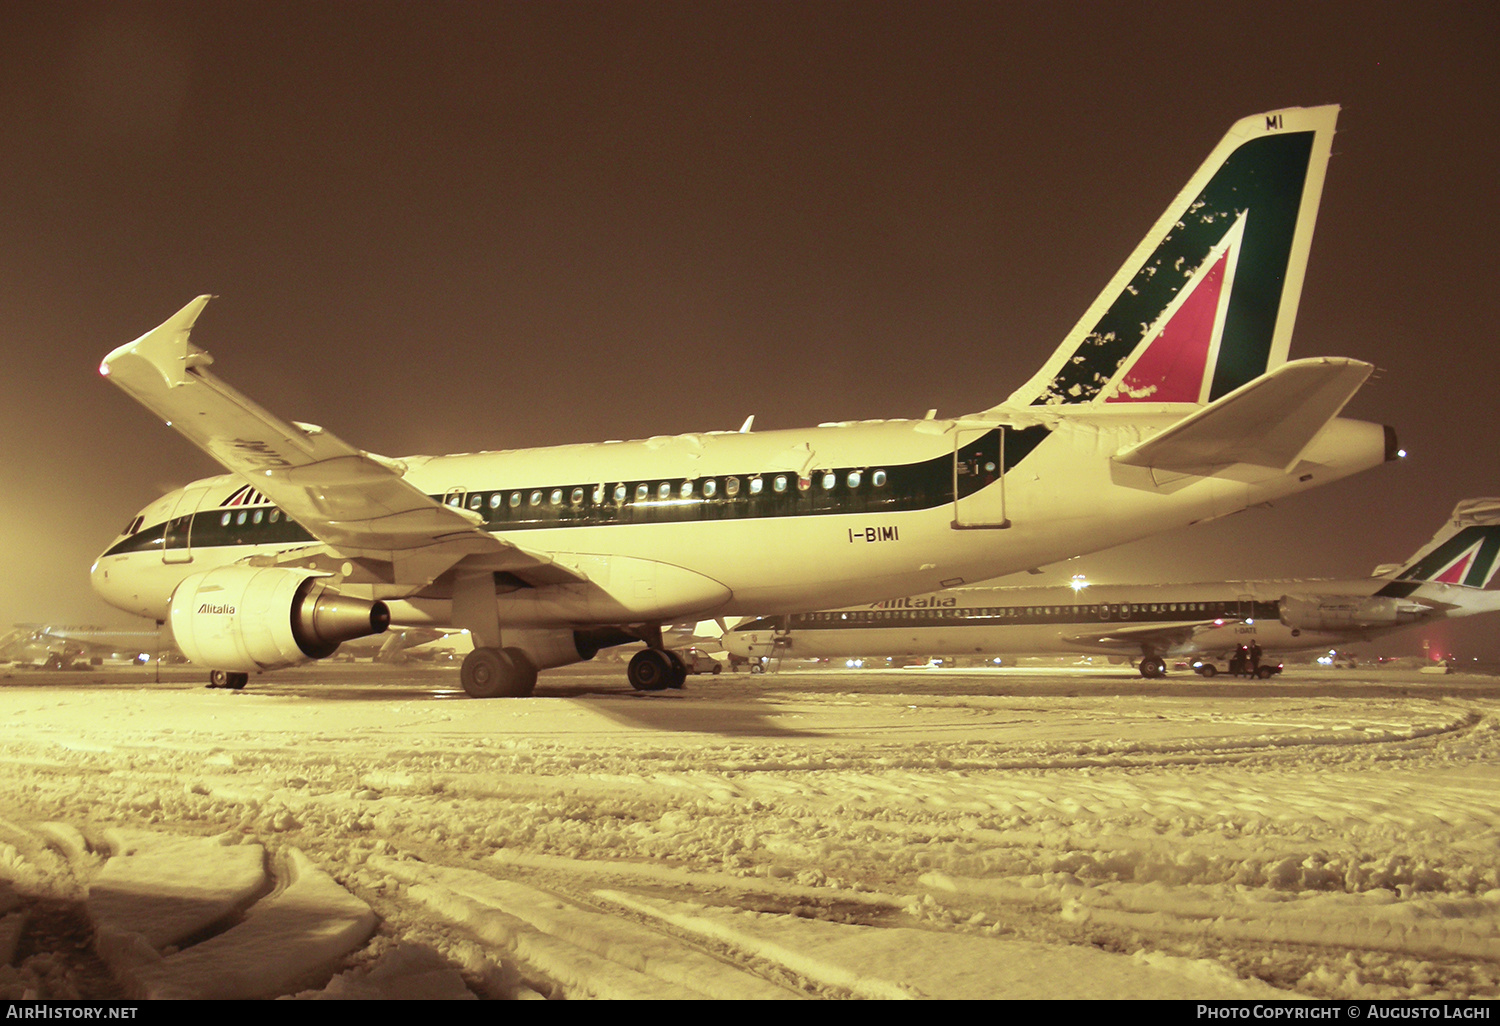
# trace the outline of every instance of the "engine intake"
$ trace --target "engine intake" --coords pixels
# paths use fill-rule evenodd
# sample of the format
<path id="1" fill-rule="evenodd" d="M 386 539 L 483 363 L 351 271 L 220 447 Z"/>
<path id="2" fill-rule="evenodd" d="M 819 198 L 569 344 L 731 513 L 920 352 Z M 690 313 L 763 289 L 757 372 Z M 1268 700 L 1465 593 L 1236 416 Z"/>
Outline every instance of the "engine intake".
<path id="1" fill-rule="evenodd" d="M 182 581 L 172 595 L 169 616 L 173 636 L 184 655 L 193 663 L 217 670 L 248 672 L 281 668 L 330 656 L 345 641 L 381 633 L 390 625 L 390 614 L 384 602 L 354 598 L 336 591 L 311 572 L 279 568 L 230 566 L 192 575 Z"/>

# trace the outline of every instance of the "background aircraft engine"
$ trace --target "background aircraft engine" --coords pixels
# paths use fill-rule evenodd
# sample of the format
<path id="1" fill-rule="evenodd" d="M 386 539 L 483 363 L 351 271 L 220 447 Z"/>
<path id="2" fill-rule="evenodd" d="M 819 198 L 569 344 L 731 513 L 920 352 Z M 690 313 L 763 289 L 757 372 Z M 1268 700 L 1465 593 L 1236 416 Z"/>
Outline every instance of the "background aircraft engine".
<path id="1" fill-rule="evenodd" d="M 245 673 L 286 667 L 331 655 L 343 641 L 385 632 L 391 618 L 385 603 L 348 597 L 323 584 L 318 576 L 299 570 L 229 566 L 186 577 L 173 593 L 169 614 L 172 633 L 180 650 L 193 663 L 217 670 Z"/>
<path id="2" fill-rule="evenodd" d="M 1316 631 L 1371 627 L 1390 627 L 1414 622 L 1422 616 L 1422 607 L 1388 597 L 1348 595 L 1287 595 L 1280 599 L 1280 618 L 1282 623 L 1293 628 Z"/>
<path id="3" fill-rule="evenodd" d="M 536 669 L 549 669 L 591 659 L 603 648 L 640 641 L 638 637 L 613 628 L 596 628 L 585 630 L 505 630 L 503 645 L 521 650 Z"/>

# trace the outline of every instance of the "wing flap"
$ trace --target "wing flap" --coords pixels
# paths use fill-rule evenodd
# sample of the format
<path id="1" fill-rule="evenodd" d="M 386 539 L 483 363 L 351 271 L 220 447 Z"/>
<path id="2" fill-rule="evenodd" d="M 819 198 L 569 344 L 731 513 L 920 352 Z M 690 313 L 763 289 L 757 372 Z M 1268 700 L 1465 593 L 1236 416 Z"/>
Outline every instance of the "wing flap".
<path id="1" fill-rule="evenodd" d="M 1370 364 L 1346 358 L 1316 358 L 1289 362 L 1248 383 L 1147 440 L 1121 451 L 1113 458 L 1118 463 L 1175 472 L 1203 475 L 1238 462 L 1287 471 L 1322 429 L 1337 416 L 1374 369 Z"/>

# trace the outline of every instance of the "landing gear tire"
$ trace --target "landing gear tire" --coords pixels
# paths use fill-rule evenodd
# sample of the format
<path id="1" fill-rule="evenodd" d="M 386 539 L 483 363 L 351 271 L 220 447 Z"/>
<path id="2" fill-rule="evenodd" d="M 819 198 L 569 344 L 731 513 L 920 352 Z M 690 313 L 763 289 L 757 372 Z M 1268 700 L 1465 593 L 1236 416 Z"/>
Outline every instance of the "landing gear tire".
<path id="1" fill-rule="evenodd" d="M 476 698 L 515 697 L 529 697 L 533 692 L 537 677 L 537 671 L 521 651 L 513 648 L 499 649 L 486 647 L 474 649 L 464 660 L 460 675 L 462 686 L 467 694 Z"/>
<path id="2" fill-rule="evenodd" d="M 242 672 L 231 672 L 213 669 L 210 673 L 210 683 L 205 686 L 210 689 L 219 688 L 237 690 L 244 688 L 248 681 L 248 673 Z"/>
<path id="3" fill-rule="evenodd" d="M 666 654 L 671 667 L 671 671 L 668 682 L 668 687 L 675 689 L 683 689 L 688 673 L 685 663 L 675 651 L 667 650 Z"/>
<path id="4" fill-rule="evenodd" d="M 1152 657 L 1146 657 L 1140 662 L 1138 668 L 1142 677 L 1149 679 L 1163 677 L 1167 671 L 1163 659 Z"/>
<path id="5" fill-rule="evenodd" d="M 666 651 L 655 649 L 646 649 L 634 655 L 628 666 L 627 675 L 632 687 L 639 691 L 657 691 L 672 687 L 681 687 L 681 683 L 685 676 L 685 671 L 679 671 L 680 663 L 674 663 Z"/>

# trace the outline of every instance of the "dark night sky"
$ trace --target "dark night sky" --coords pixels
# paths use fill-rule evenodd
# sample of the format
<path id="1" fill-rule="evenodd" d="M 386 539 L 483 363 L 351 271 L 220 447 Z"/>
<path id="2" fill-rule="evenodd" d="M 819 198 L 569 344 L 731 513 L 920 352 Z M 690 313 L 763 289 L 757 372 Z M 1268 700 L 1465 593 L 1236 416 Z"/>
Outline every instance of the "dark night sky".
<path id="1" fill-rule="evenodd" d="M 2 3 L 0 7 L 0 353 L 4 360 L 0 625 L 23 620 L 128 624 L 88 591 L 87 565 L 139 506 L 216 466 L 96 374 L 99 359 L 205 291 L 217 294 L 193 336 L 216 356 L 220 375 L 283 417 L 320 423 L 357 446 L 389 455 L 511 447 L 737 427 L 752 412 L 762 430 L 847 419 L 973 412 L 1003 399 L 1043 361 L 1227 127 L 1240 116 L 1282 106 L 1343 105 L 1292 356 L 1357 356 L 1381 367 L 1347 412 L 1396 426 L 1412 457 L 1291 500 L 1005 583 L 1047 583 L 1081 571 L 1100 581 L 1358 575 L 1412 553 L 1461 497 L 1500 494 L 1493 414 L 1500 359 L 1495 336 L 1500 9 L 1489 3 L 332 3 Z M 1489 655 L 1500 653 L 1494 618 L 1432 634 Z"/>

